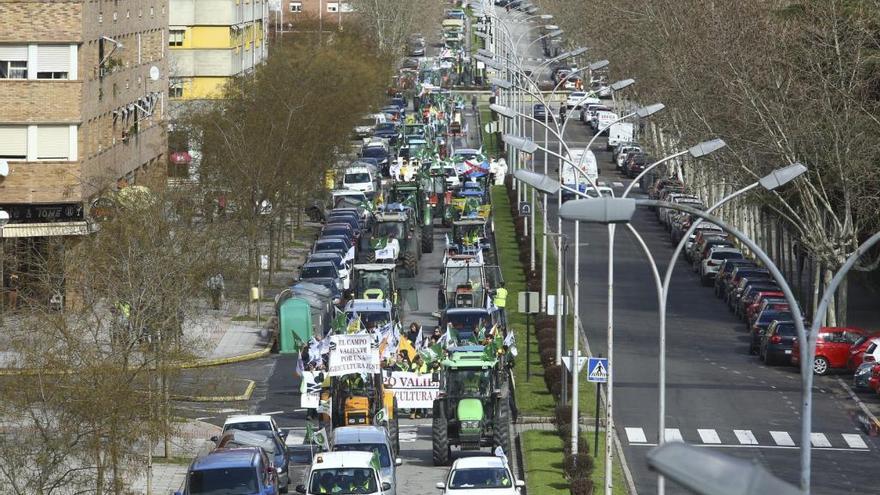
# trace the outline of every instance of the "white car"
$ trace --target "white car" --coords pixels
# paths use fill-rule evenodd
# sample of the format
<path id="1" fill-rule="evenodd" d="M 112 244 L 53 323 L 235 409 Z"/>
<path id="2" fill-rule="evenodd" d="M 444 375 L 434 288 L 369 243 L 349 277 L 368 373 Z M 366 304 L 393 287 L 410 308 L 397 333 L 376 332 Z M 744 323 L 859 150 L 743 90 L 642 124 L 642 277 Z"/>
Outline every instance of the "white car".
<path id="1" fill-rule="evenodd" d="M 351 167 L 345 170 L 342 184 L 343 188 L 355 191 L 359 191 L 365 193 L 372 193 L 376 190 L 375 183 L 375 179 L 369 168 L 360 166 L 355 167 Z"/>
<path id="2" fill-rule="evenodd" d="M 224 433 L 229 430 L 252 431 L 275 431 L 282 439 L 286 439 L 287 433 L 281 430 L 277 425 L 273 417 L 269 415 L 239 415 L 228 417 L 224 423 L 222 432 Z"/>
<path id="3" fill-rule="evenodd" d="M 439 482 L 435 485 L 445 495 L 519 495 L 521 487 L 525 486 L 524 481 L 515 479 L 504 458 L 491 456 L 463 457 L 454 462 L 445 482 Z"/>
<path id="4" fill-rule="evenodd" d="M 566 119 L 575 119 L 580 120 L 581 110 L 590 104 L 597 104 L 601 102 L 598 97 L 588 96 L 588 93 L 583 91 L 572 91 L 568 96 L 565 104 L 567 111 Z"/>
<path id="5" fill-rule="evenodd" d="M 705 285 L 712 281 L 717 276 L 720 266 L 725 259 L 741 259 L 744 257 L 742 252 L 738 249 L 724 246 L 712 249 L 709 255 L 701 261 L 701 266 L 700 273 L 702 282 Z"/>

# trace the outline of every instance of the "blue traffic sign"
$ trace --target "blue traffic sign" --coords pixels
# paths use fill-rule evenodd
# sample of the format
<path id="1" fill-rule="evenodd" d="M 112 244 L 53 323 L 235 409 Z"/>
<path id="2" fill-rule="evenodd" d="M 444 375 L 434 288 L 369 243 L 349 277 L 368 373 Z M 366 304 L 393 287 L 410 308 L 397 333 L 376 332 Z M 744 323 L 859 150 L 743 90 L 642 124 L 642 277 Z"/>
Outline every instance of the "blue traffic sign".
<path id="1" fill-rule="evenodd" d="M 588 382 L 607 383 L 608 379 L 609 365 L 607 358 L 590 357 L 588 361 L 587 376 Z"/>

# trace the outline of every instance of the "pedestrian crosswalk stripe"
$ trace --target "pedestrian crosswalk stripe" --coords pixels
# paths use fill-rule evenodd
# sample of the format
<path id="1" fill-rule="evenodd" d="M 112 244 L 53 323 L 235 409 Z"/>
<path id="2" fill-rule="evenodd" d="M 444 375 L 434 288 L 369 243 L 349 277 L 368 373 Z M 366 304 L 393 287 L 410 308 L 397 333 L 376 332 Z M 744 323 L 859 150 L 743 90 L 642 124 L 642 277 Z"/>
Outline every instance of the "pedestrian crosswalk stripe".
<path id="1" fill-rule="evenodd" d="M 829 441 L 825 435 L 821 433 L 811 433 L 810 435 L 811 439 L 811 443 L 813 447 L 832 447 Z"/>
<path id="2" fill-rule="evenodd" d="M 671 428 L 666 428 L 664 438 L 665 436 L 665 441 L 669 442 L 676 441 L 682 442 L 684 441 L 681 433 L 679 429 Z"/>
<path id="3" fill-rule="evenodd" d="M 789 433 L 781 431 L 769 431 L 770 434 L 776 444 L 780 446 L 794 446 L 795 444 Z"/>
<path id="4" fill-rule="evenodd" d="M 853 448 L 864 449 L 869 448 L 860 435 L 856 434 L 842 434 L 843 438 L 849 447 Z"/>
<path id="5" fill-rule="evenodd" d="M 647 441 L 643 428 L 625 427 L 625 432 L 630 443 L 646 443 Z"/>
<path id="6" fill-rule="evenodd" d="M 720 438 L 715 429 L 697 429 L 698 433 L 703 443 L 708 444 L 721 444 Z"/>
<path id="7" fill-rule="evenodd" d="M 614 187 L 618 187 L 620 188 L 624 187 L 624 184 L 621 182 L 617 181 L 612 183 Z"/>
<path id="8" fill-rule="evenodd" d="M 734 430 L 735 435 L 740 444 L 745 445 L 756 445 L 759 443 L 751 430 Z"/>

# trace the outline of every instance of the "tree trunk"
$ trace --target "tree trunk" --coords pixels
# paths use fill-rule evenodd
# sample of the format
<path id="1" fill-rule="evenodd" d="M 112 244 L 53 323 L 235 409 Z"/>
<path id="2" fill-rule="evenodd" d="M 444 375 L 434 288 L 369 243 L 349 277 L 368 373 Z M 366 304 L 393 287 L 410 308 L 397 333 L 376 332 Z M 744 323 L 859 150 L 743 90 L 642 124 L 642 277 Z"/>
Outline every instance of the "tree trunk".
<path id="1" fill-rule="evenodd" d="M 811 306 L 811 315 L 815 318 L 816 312 L 817 314 L 821 279 L 821 267 L 818 259 L 813 258 L 811 265 L 812 291 Z M 823 325 L 825 322 L 823 317 L 823 319 Z"/>
<path id="2" fill-rule="evenodd" d="M 829 299 L 829 304 L 826 313 L 823 318 L 826 322 L 826 326 L 835 327 L 837 326 L 835 295 L 832 294 Z M 823 271 L 823 296 L 829 289 L 830 283 L 833 277 L 834 273 L 831 269 L 826 267 Z"/>
<path id="3" fill-rule="evenodd" d="M 849 275 L 847 275 L 842 282 L 836 294 L 837 318 L 837 322 L 839 326 L 847 326 L 847 312 Z"/>

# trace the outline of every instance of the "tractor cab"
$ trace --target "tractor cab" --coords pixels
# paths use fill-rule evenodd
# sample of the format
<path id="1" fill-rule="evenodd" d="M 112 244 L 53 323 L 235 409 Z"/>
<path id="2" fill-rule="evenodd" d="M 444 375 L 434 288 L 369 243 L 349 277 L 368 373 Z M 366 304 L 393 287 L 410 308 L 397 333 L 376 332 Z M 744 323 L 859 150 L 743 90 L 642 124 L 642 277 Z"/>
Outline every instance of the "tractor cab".
<path id="1" fill-rule="evenodd" d="M 483 263 L 471 255 L 452 255 L 446 257 L 438 295 L 438 308 L 442 310 L 449 308 L 463 308 L 484 307 L 486 298 L 486 279 Z"/>
<path id="2" fill-rule="evenodd" d="M 378 261 L 382 263 L 391 263 L 404 266 L 410 276 L 415 276 L 418 268 L 418 260 L 421 254 L 420 245 L 420 233 L 413 208 L 399 203 L 388 203 L 379 212 L 375 214 L 372 237 L 370 241 L 371 252 L 367 254 L 370 261 Z"/>
<path id="3" fill-rule="evenodd" d="M 453 249 L 460 254 L 466 254 L 477 255 L 482 250 L 484 256 L 492 252 L 490 238 L 488 230 L 489 226 L 485 218 L 477 216 L 454 221 L 450 243 L 447 249 Z"/>
<path id="4" fill-rule="evenodd" d="M 395 264 L 387 263 L 373 263 L 369 264 L 356 264 L 353 268 L 354 275 L 353 280 L 353 294 L 355 299 L 384 300 L 390 300 L 394 305 L 398 305 L 399 293 L 399 289 L 396 266 Z"/>

